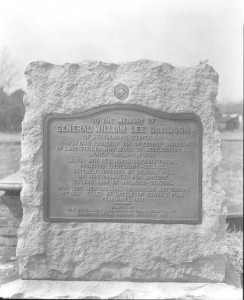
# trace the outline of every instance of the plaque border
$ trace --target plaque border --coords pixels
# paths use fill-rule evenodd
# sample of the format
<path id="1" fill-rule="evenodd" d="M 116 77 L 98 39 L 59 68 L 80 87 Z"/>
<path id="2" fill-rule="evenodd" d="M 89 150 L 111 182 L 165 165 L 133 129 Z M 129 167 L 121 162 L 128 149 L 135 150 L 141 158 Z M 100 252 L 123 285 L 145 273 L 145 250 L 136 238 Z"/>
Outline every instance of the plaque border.
<path id="1" fill-rule="evenodd" d="M 56 223 L 63 222 L 76 222 L 81 223 L 88 222 L 131 223 L 165 224 L 186 224 L 191 225 L 202 224 L 202 124 L 199 116 L 193 113 L 170 113 L 162 111 L 136 104 L 130 104 L 117 103 L 98 106 L 91 109 L 72 114 L 53 113 L 46 115 L 43 121 L 43 199 L 44 221 Z M 48 199 L 49 191 L 49 187 L 48 183 L 50 175 L 48 166 L 49 166 L 50 157 L 49 146 L 50 142 L 49 127 L 49 121 L 53 119 L 74 119 L 89 116 L 106 111 L 118 110 L 119 109 L 140 111 L 156 117 L 171 120 L 189 120 L 197 122 L 198 126 L 198 194 L 197 192 L 198 200 L 198 219 L 160 220 L 129 219 L 113 218 L 94 219 L 84 218 L 56 218 L 50 217 L 49 208 L 50 199 Z"/>

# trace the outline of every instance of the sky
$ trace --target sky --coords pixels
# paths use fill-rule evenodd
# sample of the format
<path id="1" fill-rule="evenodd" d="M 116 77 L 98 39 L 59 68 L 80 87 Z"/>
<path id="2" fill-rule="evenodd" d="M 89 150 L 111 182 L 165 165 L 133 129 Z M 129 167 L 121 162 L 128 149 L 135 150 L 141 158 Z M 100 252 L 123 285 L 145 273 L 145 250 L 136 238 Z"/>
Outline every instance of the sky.
<path id="1" fill-rule="evenodd" d="M 187 67 L 196 66 L 201 61 L 207 60 L 220 75 L 218 100 L 224 102 L 235 102 L 243 100 L 243 35 L 244 1 L 240 0 L 47 0 L 0 0 L 1 13 L 0 22 L 0 50 L 5 47 L 11 52 L 12 58 L 16 63 L 22 74 L 29 63 L 33 61 L 45 61 L 56 64 L 63 64 L 67 62 L 79 62 L 85 60 L 100 60 L 106 62 L 113 62 L 128 61 L 144 58 L 169 63 L 175 66 Z M 18 87 L 26 88 L 25 80 L 23 75 Z"/>

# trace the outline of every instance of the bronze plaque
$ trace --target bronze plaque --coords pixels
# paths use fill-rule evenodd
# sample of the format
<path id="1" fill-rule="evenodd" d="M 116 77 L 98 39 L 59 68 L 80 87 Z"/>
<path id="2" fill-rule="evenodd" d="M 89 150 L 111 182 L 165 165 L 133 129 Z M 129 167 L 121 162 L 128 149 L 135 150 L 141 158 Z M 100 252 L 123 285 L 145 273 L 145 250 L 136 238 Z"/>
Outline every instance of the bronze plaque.
<path id="1" fill-rule="evenodd" d="M 46 117 L 44 121 L 44 213 L 46 221 L 114 222 L 180 223 L 194 224 L 201 223 L 202 195 L 202 131 L 200 119 L 195 114 L 171 114 L 158 111 L 137 105 L 114 104 L 97 108 L 77 114 L 69 115 L 53 114 Z"/>

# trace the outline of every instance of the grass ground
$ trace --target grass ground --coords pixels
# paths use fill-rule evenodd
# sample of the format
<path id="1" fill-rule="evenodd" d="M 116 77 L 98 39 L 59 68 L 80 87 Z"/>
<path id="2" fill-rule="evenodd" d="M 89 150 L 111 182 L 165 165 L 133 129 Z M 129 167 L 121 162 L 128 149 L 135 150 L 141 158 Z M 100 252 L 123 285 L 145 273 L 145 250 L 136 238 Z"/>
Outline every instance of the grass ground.
<path id="1" fill-rule="evenodd" d="M 21 154 L 21 144 L 20 146 L 21 137 L 20 133 L 6 133 L 0 132 L 0 179 L 1 179 L 18 171 L 19 169 L 19 162 Z"/>
<path id="2" fill-rule="evenodd" d="M 243 209 L 243 147 L 242 132 L 227 132 L 222 135 L 222 161 L 220 164 L 218 172 L 218 178 L 226 193 L 229 212 L 233 214 L 237 213 L 241 213 Z"/>
<path id="3" fill-rule="evenodd" d="M 21 154 L 21 147 L 20 143 L 0 143 L 0 179 L 1 179 L 18 171 L 19 169 L 19 162 Z"/>

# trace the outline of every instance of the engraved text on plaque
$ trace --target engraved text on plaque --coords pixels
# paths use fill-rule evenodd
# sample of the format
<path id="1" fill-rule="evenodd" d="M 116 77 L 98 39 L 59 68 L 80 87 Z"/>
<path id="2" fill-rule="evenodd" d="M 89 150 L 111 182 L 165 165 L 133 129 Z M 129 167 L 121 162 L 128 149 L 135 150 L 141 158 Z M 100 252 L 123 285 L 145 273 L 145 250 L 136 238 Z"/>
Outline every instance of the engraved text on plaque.
<path id="1" fill-rule="evenodd" d="M 115 104 L 101 107 L 78 114 L 70 115 L 53 114 L 46 117 L 44 121 L 44 204 L 45 220 L 50 221 L 78 221 L 89 222 L 96 221 L 166 223 L 185 223 L 192 224 L 201 223 L 201 212 L 202 142 L 201 123 L 198 117 L 192 114 L 169 114 L 136 105 Z"/>

